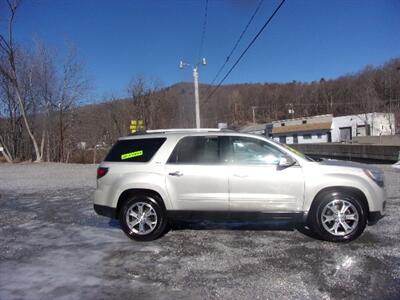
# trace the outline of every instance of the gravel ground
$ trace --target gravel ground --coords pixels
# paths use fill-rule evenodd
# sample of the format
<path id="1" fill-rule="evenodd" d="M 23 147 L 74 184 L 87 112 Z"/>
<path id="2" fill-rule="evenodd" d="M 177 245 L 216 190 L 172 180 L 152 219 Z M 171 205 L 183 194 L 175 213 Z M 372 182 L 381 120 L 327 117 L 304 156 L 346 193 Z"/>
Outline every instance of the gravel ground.
<path id="1" fill-rule="evenodd" d="M 337 299 L 341 298 L 362 299 L 400 299 L 400 172 L 384 165 L 388 195 L 387 216 L 375 226 L 368 227 L 362 237 L 349 244 L 337 244 L 319 241 L 294 229 L 290 224 L 247 224 L 207 223 L 182 225 L 157 241 L 142 243 L 130 241 L 121 231 L 117 222 L 96 215 L 92 209 L 93 193 L 95 186 L 95 166 L 85 165 L 42 164 L 10 165 L 2 164 L 0 171 L 0 299 L 118 299 L 122 298 L 179 299 L 221 298 L 228 299 Z"/>

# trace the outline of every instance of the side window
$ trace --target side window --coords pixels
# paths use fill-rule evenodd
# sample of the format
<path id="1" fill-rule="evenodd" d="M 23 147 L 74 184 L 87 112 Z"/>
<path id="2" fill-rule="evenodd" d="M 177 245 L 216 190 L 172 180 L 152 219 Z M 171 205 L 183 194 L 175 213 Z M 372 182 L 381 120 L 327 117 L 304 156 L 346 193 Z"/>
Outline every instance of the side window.
<path id="1" fill-rule="evenodd" d="M 176 146 L 169 159 L 167 163 L 180 164 L 214 164 L 219 163 L 219 138 L 212 136 L 194 136 L 192 137 L 186 137 L 180 140 Z"/>
<path id="2" fill-rule="evenodd" d="M 248 138 L 238 137 L 230 137 L 231 153 L 231 160 L 233 163 L 246 164 L 271 164 L 276 165 L 284 154 L 280 150 L 266 142 L 261 140 Z"/>
<path id="3" fill-rule="evenodd" d="M 121 140 L 116 143 L 112 148 L 106 157 L 104 161 L 115 162 L 146 162 L 150 161 L 155 154 L 166 140 L 166 138 L 147 138 L 145 139 L 133 139 Z"/>

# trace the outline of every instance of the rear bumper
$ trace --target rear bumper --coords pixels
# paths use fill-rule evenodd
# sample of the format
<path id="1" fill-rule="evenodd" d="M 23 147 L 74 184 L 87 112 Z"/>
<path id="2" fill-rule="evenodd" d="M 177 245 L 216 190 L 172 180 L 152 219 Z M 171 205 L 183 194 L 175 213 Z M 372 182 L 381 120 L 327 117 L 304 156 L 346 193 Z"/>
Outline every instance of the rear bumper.
<path id="1" fill-rule="evenodd" d="M 94 205 L 94 209 L 97 214 L 103 216 L 111 218 L 116 218 L 116 208 L 106 206 L 95 204 Z"/>

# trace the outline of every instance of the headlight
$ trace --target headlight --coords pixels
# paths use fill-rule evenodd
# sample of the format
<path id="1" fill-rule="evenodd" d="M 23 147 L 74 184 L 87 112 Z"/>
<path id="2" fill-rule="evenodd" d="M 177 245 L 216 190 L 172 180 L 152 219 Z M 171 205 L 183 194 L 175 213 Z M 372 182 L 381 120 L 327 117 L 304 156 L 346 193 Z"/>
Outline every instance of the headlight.
<path id="1" fill-rule="evenodd" d="M 374 181 L 381 187 L 384 187 L 384 174 L 380 170 L 370 169 L 364 169 L 364 173 Z"/>

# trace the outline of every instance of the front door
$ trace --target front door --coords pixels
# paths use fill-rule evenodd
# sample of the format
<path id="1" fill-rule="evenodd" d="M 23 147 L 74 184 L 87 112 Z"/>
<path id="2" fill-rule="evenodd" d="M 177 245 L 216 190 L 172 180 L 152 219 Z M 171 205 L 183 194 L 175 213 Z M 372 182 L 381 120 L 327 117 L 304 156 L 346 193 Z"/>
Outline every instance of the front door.
<path id="1" fill-rule="evenodd" d="M 228 175 L 225 170 L 225 168 L 220 162 L 220 138 L 216 136 L 189 136 L 182 139 L 178 142 L 165 167 L 166 177 L 166 184 L 169 195 L 172 200 L 175 210 L 186 211 L 229 211 L 228 192 Z"/>
<path id="2" fill-rule="evenodd" d="M 279 168 L 278 163 L 284 152 L 272 144 L 260 139 L 244 137 L 237 137 L 233 136 L 229 138 L 230 163 L 229 178 L 229 202 L 231 211 L 249 211 L 271 213 L 287 212 L 289 213 L 302 211 L 304 188 L 304 182 L 302 169 L 299 165 L 295 165 L 285 168 Z"/>

